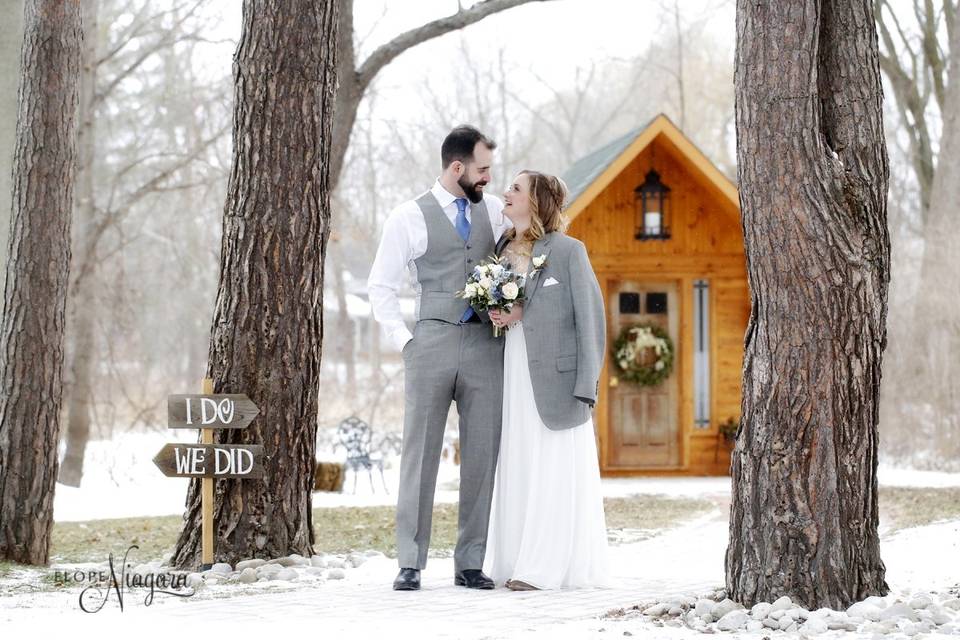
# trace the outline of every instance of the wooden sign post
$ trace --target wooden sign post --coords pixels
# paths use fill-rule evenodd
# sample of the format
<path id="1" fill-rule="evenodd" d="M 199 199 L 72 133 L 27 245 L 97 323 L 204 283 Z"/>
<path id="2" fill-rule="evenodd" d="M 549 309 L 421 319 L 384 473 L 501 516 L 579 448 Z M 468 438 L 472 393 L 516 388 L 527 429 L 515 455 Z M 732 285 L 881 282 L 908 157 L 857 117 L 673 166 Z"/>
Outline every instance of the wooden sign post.
<path id="1" fill-rule="evenodd" d="M 201 429 L 201 443 L 168 443 L 154 458 L 154 463 L 168 477 L 201 477 L 201 570 L 212 568 L 214 546 L 213 523 L 214 484 L 216 478 L 255 479 L 263 477 L 263 445 L 243 445 L 213 444 L 213 429 L 242 429 L 247 427 L 258 414 L 260 409 L 244 394 L 213 394 L 213 380 L 205 377 L 202 384 L 202 393 L 198 395 L 180 394 L 168 396 L 168 427 L 178 429 Z"/>

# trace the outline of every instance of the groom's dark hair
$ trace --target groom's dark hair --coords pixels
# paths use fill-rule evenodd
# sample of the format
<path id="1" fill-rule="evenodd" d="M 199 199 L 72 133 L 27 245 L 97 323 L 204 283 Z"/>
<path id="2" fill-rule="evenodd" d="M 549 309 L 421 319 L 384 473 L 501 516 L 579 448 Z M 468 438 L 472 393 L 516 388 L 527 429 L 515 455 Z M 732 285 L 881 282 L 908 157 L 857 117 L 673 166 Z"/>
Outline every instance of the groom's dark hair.
<path id="1" fill-rule="evenodd" d="M 471 125 L 460 125 L 455 128 L 447 135 L 442 144 L 441 151 L 442 168 L 446 169 L 454 160 L 466 163 L 473 159 L 473 153 L 477 143 L 481 142 L 491 150 L 496 149 L 496 143 Z"/>

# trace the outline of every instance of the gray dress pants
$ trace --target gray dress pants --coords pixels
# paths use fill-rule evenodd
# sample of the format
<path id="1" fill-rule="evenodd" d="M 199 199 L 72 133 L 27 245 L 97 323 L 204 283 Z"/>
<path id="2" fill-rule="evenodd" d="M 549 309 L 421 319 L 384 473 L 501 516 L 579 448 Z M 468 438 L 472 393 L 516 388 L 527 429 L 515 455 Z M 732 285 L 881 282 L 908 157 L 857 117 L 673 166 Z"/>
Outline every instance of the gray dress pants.
<path id="1" fill-rule="evenodd" d="M 459 417 L 460 471 L 458 534 L 454 557 L 455 571 L 481 568 L 484 559 L 495 472 L 500 442 L 502 414 L 503 337 L 493 338 L 491 324 L 475 322 L 455 324 L 428 319 L 417 322 L 412 339 L 404 346 L 402 354 L 405 370 L 405 407 L 396 524 L 398 562 L 400 567 L 423 569 L 426 565 L 431 532 L 434 495 L 446 421 L 451 401 L 455 401 Z"/>

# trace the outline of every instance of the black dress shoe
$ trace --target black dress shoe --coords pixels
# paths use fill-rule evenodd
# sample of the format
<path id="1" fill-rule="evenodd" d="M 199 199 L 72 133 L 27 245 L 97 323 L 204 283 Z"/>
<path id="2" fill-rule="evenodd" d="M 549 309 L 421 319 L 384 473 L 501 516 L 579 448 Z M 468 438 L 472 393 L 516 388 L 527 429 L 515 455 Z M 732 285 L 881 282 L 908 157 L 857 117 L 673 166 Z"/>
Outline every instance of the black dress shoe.
<path id="1" fill-rule="evenodd" d="M 393 584 L 393 590 L 420 590 L 420 570 L 412 568 L 401 568 Z"/>
<path id="2" fill-rule="evenodd" d="M 481 569 L 466 569 L 455 574 L 455 585 L 478 589 L 495 589 L 494 581 L 483 573 Z"/>

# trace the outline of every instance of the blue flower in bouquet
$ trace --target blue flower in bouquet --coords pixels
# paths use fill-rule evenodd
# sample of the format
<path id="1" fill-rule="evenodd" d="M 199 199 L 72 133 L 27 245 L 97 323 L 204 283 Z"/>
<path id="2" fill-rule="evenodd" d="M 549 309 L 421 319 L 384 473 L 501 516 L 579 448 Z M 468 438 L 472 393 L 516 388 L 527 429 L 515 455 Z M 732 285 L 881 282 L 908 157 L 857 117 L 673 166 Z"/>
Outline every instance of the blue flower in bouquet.
<path id="1" fill-rule="evenodd" d="M 524 276 L 513 271 L 510 264 L 502 261 L 499 257 L 491 256 L 488 261 L 474 267 L 463 289 L 457 292 L 455 296 L 467 299 L 472 307 L 477 311 L 488 311 L 496 309 L 509 312 L 515 304 L 523 299 Z M 500 329 L 494 326 L 494 335 L 500 335 Z"/>

